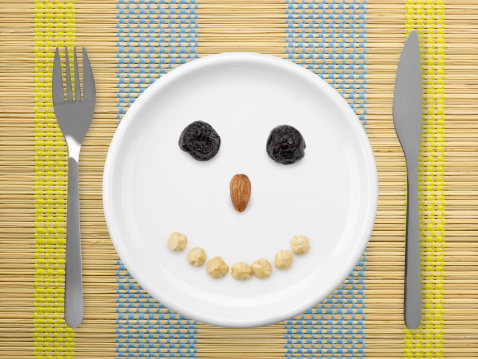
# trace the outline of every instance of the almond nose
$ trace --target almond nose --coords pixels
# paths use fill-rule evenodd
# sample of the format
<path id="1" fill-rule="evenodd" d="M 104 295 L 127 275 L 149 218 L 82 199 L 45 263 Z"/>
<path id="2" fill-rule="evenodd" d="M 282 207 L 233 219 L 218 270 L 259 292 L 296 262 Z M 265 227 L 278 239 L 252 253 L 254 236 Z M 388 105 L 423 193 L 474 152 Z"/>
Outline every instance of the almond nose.
<path id="1" fill-rule="evenodd" d="M 250 198 L 251 192 L 251 183 L 248 177 L 244 174 L 237 174 L 233 176 L 230 182 L 230 194 L 232 203 L 235 209 L 239 212 L 243 212 L 246 208 L 248 204 Z"/>

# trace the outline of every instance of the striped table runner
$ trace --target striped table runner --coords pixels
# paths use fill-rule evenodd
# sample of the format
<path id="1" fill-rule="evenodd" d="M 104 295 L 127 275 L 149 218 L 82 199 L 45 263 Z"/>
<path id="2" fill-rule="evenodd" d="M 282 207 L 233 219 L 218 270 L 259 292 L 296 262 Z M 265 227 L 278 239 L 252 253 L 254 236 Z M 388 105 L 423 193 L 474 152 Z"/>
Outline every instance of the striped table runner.
<path id="1" fill-rule="evenodd" d="M 476 283 L 477 279 L 460 266 L 460 261 L 471 263 L 478 249 L 464 245 L 473 241 L 459 227 L 476 212 L 462 213 L 458 206 L 461 192 L 454 187 L 459 169 L 447 167 L 468 150 L 448 150 L 470 125 L 467 121 L 474 112 L 467 113 L 447 130 L 449 116 L 445 108 L 447 85 L 453 99 L 457 87 L 455 82 L 446 83 L 445 75 L 446 27 L 457 28 L 467 0 L 460 0 L 463 6 L 450 7 L 441 0 L 233 0 L 48 0 L 35 0 L 16 11 L 25 19 L 33 48 L 20 55 L 31 59 L 34 82 L 34 120 L 31 147 L 34 206 L 30 211 L 34 238 L 24 245 L 32 247 L 32 260 L 26 265 L 33 270 L 31 312 L 32 335 L 18 334 L 12 344 L 2 338 L 15 324 L 3 324 L 0 310 L 0 355 L 7 357 L 67 358 L 80 357 L 175 357 L 206 358 L 401 357 L 410 358 L 473 357 L 478 355 L 477 332 L 470 329 L 470 339 L 466 339 L 459 323 L 468 319 L 459 306 L 464 305 L 477 320 L 478 306 L 465 289 L 460 302 L 460 278 Z M 276 325 L 246 330 L 222 329 L 196 322 L 170 310 L 147 294 L 135 281 L 116 255 L 107 235 L 101 208 L 101 177 L 105 155 L 116 126 L 141 92 L 168 71 L 196 58 L 224 51 L 253 51 L 267 53 L 290 60 L 321 76 L 341 93 L 356 112 L 375 149 L 380 183 L 380 199 L 376 226 L 368 249 L 346 281 L 328 298 L 307 312 Z M 78 330 L 72 330 L 64 324 L 63 311 L 67 184 L 67 149 L 54 115 L 51 96 L 51 75 L 55 46 L 67 46 L 72 53 L 73 46 L 87 46 L 98 86 L 97 111 L 82 154 L 82 213 L 85 277 L 85 322 Z M 403 326 L 402 316 L 405 198 L 405 171 L 403 158 L 394 134 L 390 113 L 394 78 L 399 53 L 407 35 L 413 28 L 419 31 L 423 69 L 423 143 L 420 159 L 420 211 L 422 242 L 423 320 L 419 329 L 410 332 Z M 470 68 L 472 85 L 478 88 L 476 68 Z M 448 213 L 452 213 L 450 234 L 445 232 Z M 19 342 L 29 342 L 24 351 L 13 350 Z M 447 252 L 454 267 L 448 271 Z M 454 119 L 461 113 L 455 109 L 449 117 Z M 7 2 L 2 1 L 0 10 L 8 9 Z M 450 12 L 451 25 L 447 25 L 448 8 Z"/>

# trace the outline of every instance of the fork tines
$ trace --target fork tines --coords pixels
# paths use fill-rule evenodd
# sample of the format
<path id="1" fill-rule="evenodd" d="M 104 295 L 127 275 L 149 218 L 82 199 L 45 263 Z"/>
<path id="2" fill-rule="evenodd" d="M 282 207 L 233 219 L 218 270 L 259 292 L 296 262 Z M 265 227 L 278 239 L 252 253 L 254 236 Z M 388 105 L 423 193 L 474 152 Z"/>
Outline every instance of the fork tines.
<path id="1" fill-rule="evenodd" d="M 65 101 L 63 86 L 61 64 L 60 59 L 59 48 L 56 48 L 53 70 L 52 83 L 52 95 L 53 103 L 57 104 Z M 94 80 L 91 68 L 86 49 L 83 47 L 83 101 L 91 100 L 95 100 L 95 89 Z M 66 101 L 73 101 L 70 68 L 68 53 L 66 46 L 65 49 L 66 91 Z M 75 101 L 82 101 L 77 56 L 76 48 L 74 48 L 74 65 L 75 87 Z"/>

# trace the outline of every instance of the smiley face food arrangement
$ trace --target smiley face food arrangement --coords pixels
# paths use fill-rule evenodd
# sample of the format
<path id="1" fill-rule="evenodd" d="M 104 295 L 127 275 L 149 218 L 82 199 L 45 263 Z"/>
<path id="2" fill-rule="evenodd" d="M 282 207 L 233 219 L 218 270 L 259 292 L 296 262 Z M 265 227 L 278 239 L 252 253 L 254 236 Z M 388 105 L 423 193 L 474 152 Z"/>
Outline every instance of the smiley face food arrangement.
<path id="1" fill-rule="evenodd" d="M 305 155 L 306 144 L 302 134 L 292 126 L 282 125 L 272 129 L 266 142 L 266 153 L 274 162 L 284 165 L 291 165 L 301 160 Z M 215 157 L 220 149 L 221 141 L 220 136 L 210 124 L 202 121 L 195 121 L 187 126 L 181 133 L 178 143 L 179 147 L 198 161 L 208 161 Z M 264 280 L 272 274 L 272 266 L 266 258 L 260 258 L 250 265 L 245 262 L 238 262 L 231 266 L 231 275 L 235 280 L 242 281 L 250 279 L 252 274 L 259 279 Z M 274 262 L 276 269 L 287 270 L 293 265 L 293 254 L 300 256 L 306 254 L 310 248 L 310 240 L 304 235 L 296 235 L 291 238 L 290 242 L 291 250 L 280 250 L 276 252 Z M 237 212 L 241 213 L 246 210 L 252 191 L 251 182 L 245 174 L 237 174 L 230 180 L 230 194 L 232 205 Z M 216 256 L 207 262 L 206 271 L 211 278 L 219 279 L 225 276 L 229 271 L 229 266 L 222 257 Z M 194 267 L 201 267 L 206 262 L 207 256 L 205 250 L 196 246 L 187 253 L 187 262 Z M 168 246 L 171 251 L 182 251 L 186 248 L 188 240 L 187 236 L 178 232 L 172 232 L 168 239 Z"/>

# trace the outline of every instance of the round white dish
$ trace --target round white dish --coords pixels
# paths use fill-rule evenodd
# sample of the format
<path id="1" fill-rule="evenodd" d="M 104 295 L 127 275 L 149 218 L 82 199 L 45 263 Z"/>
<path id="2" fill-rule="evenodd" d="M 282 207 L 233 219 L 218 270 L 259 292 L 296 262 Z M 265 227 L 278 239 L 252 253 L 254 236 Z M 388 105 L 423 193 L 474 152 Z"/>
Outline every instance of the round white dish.
<path id="1" fill-rule="evenodd" d="M 270 56 L 250 53 L 225 53 L 192 61 L 163 76 L 149 87 L 134 103 L 124 117 L 113 138 L 105 165 L 103 185 L 104 210 L 109 231 L 117 252 L 131 274 L 148 293 L 171 309 L 189 318 L 213 325 L 229 327 L 251 327 L 272 324 L 292 317 L 309 309 L 330 295 L 349 275 L 365 250 L 374 222 L 377 207 L 378 185 L 374 156 L 365 131 L 353 111 L 339 94 L 319 76 L 291 62 Z M 268 259 L 273 267 L 272 275 L 264 281 L 252 276 L 248 281 L 236 281 L 228 274 L 218 281 L 209 277 L 204 266 L 196 268 L 187 263 L 186 254 L 195 246 L 203 248 L 210 259 L 219 255 L 231 266 L 238 261 L 252 262 L 262 257 Z M 221 137 L 221 148 L 211 161 L 198 162 L 178 147 L 178 139 L 183 129 L 197 119 L 211 124 Z M 271 130 L 282 123 L 293 126 L 301 132 L 306 142 L 305 157 L 293 165 L 276 164 L 266 153 L 266 141 Z M 274 255 L 280 249 L 290 249 L 290 237 L 303 234 L 311 241 L 310 252 L 301 256 L 295 255 L 290 270 L 279 270 L 274 267 Z M 252 183 L 252 195 L 247 209 L 242 213 L 235 211 L 230 199 L 229 184 L 234 174 L 246 174 Z M 167 245 L 168 235 L 176 231 L 188 235 L 188 244 L 184 252 L 171 252 Z"/>

